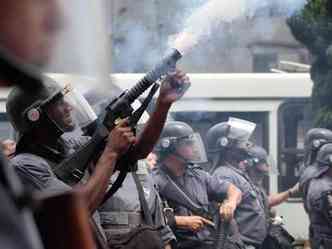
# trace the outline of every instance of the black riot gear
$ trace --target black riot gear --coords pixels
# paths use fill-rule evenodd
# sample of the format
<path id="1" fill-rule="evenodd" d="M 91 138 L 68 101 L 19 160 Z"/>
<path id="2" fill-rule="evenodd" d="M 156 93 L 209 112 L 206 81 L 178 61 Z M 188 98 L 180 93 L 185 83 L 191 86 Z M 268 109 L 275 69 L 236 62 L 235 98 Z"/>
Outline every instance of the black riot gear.
<path id="1" fill-rule="evenodd" d="M 327 143 L 321 147 L 317 153 L 317 158 L 316 160 L 318 164 L 318 166 L 324 167 L 325 166 L 331 167 L 332 165 L 332 143 Z"/>
<path id="2" fill-rule="evenodd" d="M 65 132 L 73 131 L 76 125 L 81 128 L 95 120 L 96 116 L 92 109 L 83 96 L 70 86 L 70 84 L 64 85 L 60 85 L 52 79 L 45 76 L 42 84 L 34 89 L 30 89 L 19 87 L 14 87 L 10 93 L 7 100 L 6 107 L 9 120 L 19 135 L 19 143 L 23 137 L 27 137 L 33 131 L 43 129 L 53 138 L 57 139 Z"/>
<path id="3" fill-rule="evenodd" d="M 332 131 L 327 129 L 321 128 L 313 128 L 308 131 L 305 137 L 305 145 L 304 166 L 300 174 L 300 180 L 299 178 L 300 188 L 303 193 L 303 197 L 306 201 L 308 183 L 313 179 L 323 174 L 329 168 L 326 163 L 328 158 L 322 158 L 326 154 L 326 150 L 329 146 L 323 149 L 324 145 L 332 142 Z M 320 163 L 317 163 L 318 152 L 320 155 Z"/>
<path id="4" fill-rule="evenodd" d="M 259 146 L 253 146 L 249 148 L 248 148 L 247 152 L 248 156 L 248 159 L 246 159 L 248 166 L 256 166 L 260 164 L 268 164 L 268 155 L 265 149 Z"/>
<path id="5" fill-rule="evenodd" d="M 177 121 L 169 121 L 165 126 L 162 133 L 159 141 L 155 149 L 158 154 L 159 159 L 163 160 L 162 159 L 171 154 L 174 154 L 188 162 L 193 163 L 197 163 L 206 162 L 206 155 L 204 146 L 199 133 L 195 133 L 193 129 L 187 124 L 183 122 Z M 193 150 L 193 155 L 188 158 L 184 158 L 178 153 L 178 149 L 183 145 L 189 145 Z"/>
<path id="6" fill-rule="evenodd" d="M 51 133 L 53 132 L 59 136 L 63 133 L 60 127 L 57 126 L 56 123 L 49 119 L 44 110 L 47 105 L 58 99 L 62 97 L 62 88 L 55 82 L 48 78 L 44 80 L 42 85 L 36 89 L 29 91 L 20 87 L 14 87 L 10 93 L 8 97 L 6 105 L 6 109 L 8 116 L 9 120 L 15 129 L 19 134 L 20 137 L 28 133 L 35 127 L 39 127 L 40 125 L 47 126 Z"/>
<path id="7" fill-rule="evenodd" d="M 329 130 L 324 128 L 314 128 L 309 130 L 306 134 L 305 139 L 305 151 L 304 166 L 306 167 L 314 163 L 316 159 L 317 153 L 321 146 L 329 142 L 332 142 L 332 131 Z"/>
<path id="8" fill-rule="evenodd" d="M 262 147 L 255 145 L 253 146 L 252 146 L 247 149 L 248 159 L 246 159 L 248 166 L 256 166 L 264 164 L 268 167 L 267 168 L 266 170 L 270 171 L 274 174 L 278 174 L 278 170 L 276 165 L 272 157 L 268 155 L 267 151 Z"/>
<path id="9" fill-rule="evenodd" d="M 230 141 L 228 136 L 230 131 L 230 126 L 227 122 L 224 122 L 217 124 L 210 128 L 207 133 L 206 137 L 207 145 L 207 149 L 208 153 L 212 152 L 216 152 L 226 148 L 232 146 L 231 141 Z"/>
<path id="10" fill-rule="evenodd" d="M 328 173 L 332 165 L 332 143 L 327 143 L 321 147 L 317 153 L 316 163 L 314 165 L 310 165 L 306 170 L 316 166 L 316 170 L 310 172 L 314 176 L 310 180 L 310 184 L 304 184 L 304 205 L 306 210 L 309 215 L 310 223 L 310 241 L 312 249 L 324 249 L 331 248 L 332 244 L 332 234 L 331 230 L 332 220 L 332 182 L 331 177 Z"/>
<path id="11" fill-rule="evenodd" d="M 306 190 L 306 188 L 308 184 L 307 183 L 311 180 L 320 176 L 327 172 L 332 165 L 332 143 L 328 143 L 326 144 L 325 144 L 318 150 L 316 160 L 314 164 L 308 166 L 302 173 L 300 177 L 300 187 L 304 193 L 304 198 L 305 200 L 307 188 Z"/>

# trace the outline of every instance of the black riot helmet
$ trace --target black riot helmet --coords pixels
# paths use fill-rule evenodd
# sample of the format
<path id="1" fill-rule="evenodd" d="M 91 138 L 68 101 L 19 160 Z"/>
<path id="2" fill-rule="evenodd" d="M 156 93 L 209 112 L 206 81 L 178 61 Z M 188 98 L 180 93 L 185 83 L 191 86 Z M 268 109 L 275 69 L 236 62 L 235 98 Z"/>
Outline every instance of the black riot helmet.
<path id="1" fill-rule="evenodd" d="M 207 146 L 207 150 L 209 158 L 212 163 L 212 169 L 213 171 L 217 165 L 227 161 L 238 162 L 244 160 L 247 156 L 247 149 L 252 145 L 249 141 L 249 139 L 256 126 L 254 123 L 248 121 L 235 118 L 229 118 L 228 122 L 219 123 L 213 126 L 208 130 L 206 138 Z"/>
<path id="2" fill-rule="evenodd" d="M 332 143 L 327 143 L 321 147 L 317 153 L 317 158 L 316 160 L 318 164 L 318 166 L 327 166 L 331 167 L 332 165 Z"/>
<path id="3" fill-rule="evenodd" d="M 162 161 L 166 157 L 170 155 L 170 154 L 175 155 L 180 158 L 187 162 L 192 163 L 201 163 L 206 162 L 206 155 L 204 146 L 201 138 L 199 133 L 195 133 L 193 129 L 187 124 L 183 122 L 177 121 L 170 121 L 166 123 L 161 135 L 158 143 L 156 146 L 155 150 L 158 154 L 158 159 Z M 185 147 L 188 146 L 191 148 L 191 154 L 185 155 L 181 152 L 181 148 Z"/>
<path id="4" fill-rule="evenodd" d="M 323 174 L 327 172 L 332 166 L 332 143 L 326 143 L 318 150 L 317 154 L 316 163 L 315 167 L 316 169 L 312 177 L 318 177 Z"/>
<path id="5" fill-rule="evenodd" d="M 248 165 L 251 167 L 254 167 L 260 164 L 267 164 L 268 162 L 268 155 L 265 149 L 259 146 L 256 145 L 249 148 L 248 149 L 247 151 L 248 157 L 249 158 L 245 160 L 248 161 Z"/>
<path id="6" fill-rule="evenodd" d="M 47 133 L 54 138 L 58 138 L 65 132 L 72 131 L 79 120 L 75 117 L 80 117 L 82 108 L 78 108 L 78 106 L 84 106 L 84 102 L 69 85 L 65 86 L 61 86 L 51 78 L 45 77 L 42 84 L 38 88 L 31 90 L 19 87 L 14 87 L 11 91 L 7 99 L 6 108 L 9 120 L 18 133 L 20 139 L 36 129 L 46 129 Z M 75 109 L 75 116 L 73 112 L 73 111 Z"/>
<path id="7" fill-rule="evenodd" d="M 305 136 L 305 149 L 304 162 L 304 166 L 306 167 L 314 163 L 316 159 L 317 153 L 320 148 L 323 145 L 327 143 L 332 142 L 332 131 L 324 128 L 313 128 L 308 131 Z"/>
<path id="8" fill-rule="evenodd" d="M 277 174 L 278 172 L 276 165 L 272 159 L 264 148 L 260 146 L 255 145 L 248 148 L 247 151 L 248 158 L 243 161 L 245 168 L 253 168 L 258 171 L 266 175 L 271 171 L 272 173 Z"/>

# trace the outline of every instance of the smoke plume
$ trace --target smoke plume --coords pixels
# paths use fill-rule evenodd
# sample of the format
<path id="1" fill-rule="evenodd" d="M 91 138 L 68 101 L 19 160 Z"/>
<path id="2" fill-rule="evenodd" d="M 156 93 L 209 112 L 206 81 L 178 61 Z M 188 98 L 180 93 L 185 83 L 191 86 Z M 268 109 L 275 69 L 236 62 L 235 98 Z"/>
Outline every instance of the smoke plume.
<path id="1" fill-rule="evenodd" d="M 131 22 L 118 21 L 112 35 L 117 36 L 118 30 L 125 30 L 124 35 L 125 41 L 113 43 L 113 51 L 116 55 L 113 60 L 116 72 L 144 72 L 152 68 L 168 48 L 175 47 L 184 54 L 188 54 L 181 61 L 189 68 L 189 72 L 223 72 L 221 69 L 227 72 L 234 72 L 243 66 L 244 62 L 242 58 L 248 56 L 247 46 L 253 40 L 259 38 L 263 40 L 273 40 L 276 33 L 274 19 L 284 20 L 278 25 L 287 30 L 287 26 L 284 19 L 305 6 L 306 0 L 234 0 L 230 1 L 222 0 L 169 0 L 167 1 L 143 1 L 138 9 L 136 5 L 128 6 L 133 9 L 127 11 L 126 19 L 133 18 Z M 137 12 L 141 12 L 146 20 L 138 23 Z"/>
<path id="2" fill-rule="evenodd" d="M 288 16 L 303 7 L 306 1 L 304 0 L 235 0 L 229 1 L 211 0 L 193 11 L 189 17 L 184 22 L 184 27 L 182 31 L 170 40 L 169 45 L 170 47 L 174 47 L 184 54 L 187 52 L 201 41 L 211 38 L 223 24 L 229 24 L 240 19 L 244 19 L 245 18 L 250 19 L 254 18 L 257 14 L 268 17 L 272 14 L 272 10 L 276 12 L 276 14 Z"/>

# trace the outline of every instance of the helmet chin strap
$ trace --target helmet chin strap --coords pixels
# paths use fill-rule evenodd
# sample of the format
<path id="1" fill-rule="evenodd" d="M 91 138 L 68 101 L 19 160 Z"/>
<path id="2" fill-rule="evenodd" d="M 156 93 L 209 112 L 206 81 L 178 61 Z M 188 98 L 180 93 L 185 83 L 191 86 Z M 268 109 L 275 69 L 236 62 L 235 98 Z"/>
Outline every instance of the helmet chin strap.
<path id="1" fill-rule="evenodd" d="M 210 169 L 209 172 L 211 174 L 215 171 L 218 166 L 222 166 L 220 165 L 219 165 L 221 157 L 221 155 L 220 154 L 222 153 L 218 153 L 216 154 L 215 154 L 212 160 L 212 164 Z"/>

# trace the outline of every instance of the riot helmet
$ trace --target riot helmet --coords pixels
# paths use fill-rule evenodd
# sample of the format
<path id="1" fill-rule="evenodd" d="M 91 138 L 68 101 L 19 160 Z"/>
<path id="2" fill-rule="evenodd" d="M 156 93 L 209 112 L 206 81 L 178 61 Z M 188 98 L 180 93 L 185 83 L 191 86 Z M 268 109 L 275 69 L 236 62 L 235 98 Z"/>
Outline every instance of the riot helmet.
<path id="1" fill-rule="evenodd" d="M 206 156 L 204 145 L 202 141 L 201 137 L 199 133 L 195 133 L 193 129 L 187 124 L 183 122 L 177 121 L 168 121 L 165 126 L 158 143 L 154 151 L 158 153 L 158 159 L 162 161 L 166 157 L 172 154 L 184 161 L 190 163 L 203 163 L 207 161 Z"/>
<path id="2" fill-rule="evenodd" d="M 212 170 L 222 161 L 232 161 L 239 162 L 247 158 L 247 148 L 253 145 L 249 141 L 249 139 L 252 134 L 254 130 L 256 125 L 254 123 L 244 120 L 230 117 L 228 122 L 219 123 L 213 126 L 208 130 L 206 138 L 207 138 L 207 150 L 209 157 L 212 162 Z"/>
<path id="3" fill-rule="evenodd" d="M 327 143 L 321 147 L 317 153 L 317 158 L 316 160 L 318 164 L 318 166 L 326 166 L 331 167 L 332 165 L 332 143 Z"/>
<path id="4" fill-rule="evenodd" d="M 314 163 L 316 159 L 317 153 L 320 148 L 323 145 L 329 142 L 332 142 L 332 131 L 329 130 L 324 128 L 313 128 L 308 131 L 305 136 L 305 149 L 304 162 L 304 166 L 306 167 Z"/>
<path id="5" fill-rule="evenodd" d="M 90 114 L 91 109 L 87 109 L 83 99 L 72 89 L 70 85 L 62 86 L 50 78 L 44 76 L 43 84 L 32 91 L 25 88 L 15 87 L 11 90 L 7 100 L 6 107 L 9 120 L 18 133 L 20 139 L 25 135 L 29 134 L 32 130 L 41 128 L 46 129 L 49 135 L 56 138 L 60 137 L 65 132 L 72 131 L 79 122 L 83 122 L 84 117 Z"/>
<path id="6" fill-rule="evenodd" d="M 264 148 L 256 145 L 253 146 L 248 148 L 247 152 L 248 156 L 249 157 L 242 162 L 242 163 L 245 168 L 245 170 L 249 169 L 253 169 L 258 172 L 263 174 L 264 175 L 268 175 L 270 171 L 275 174 L 279 171 L 276 169 L 274 161 L 272 159 Z"/>
<path id="7" fill-rule="evenodd" d="M 310 179 L 318 177 L 327 172 L 332 166 L 332 143 L 327 143 L 323 145 L 322 145 L 320 149 L 318 151 L 316 160 L 314 164 L 307 167 L 306 174 L 310 173 Z"/>

